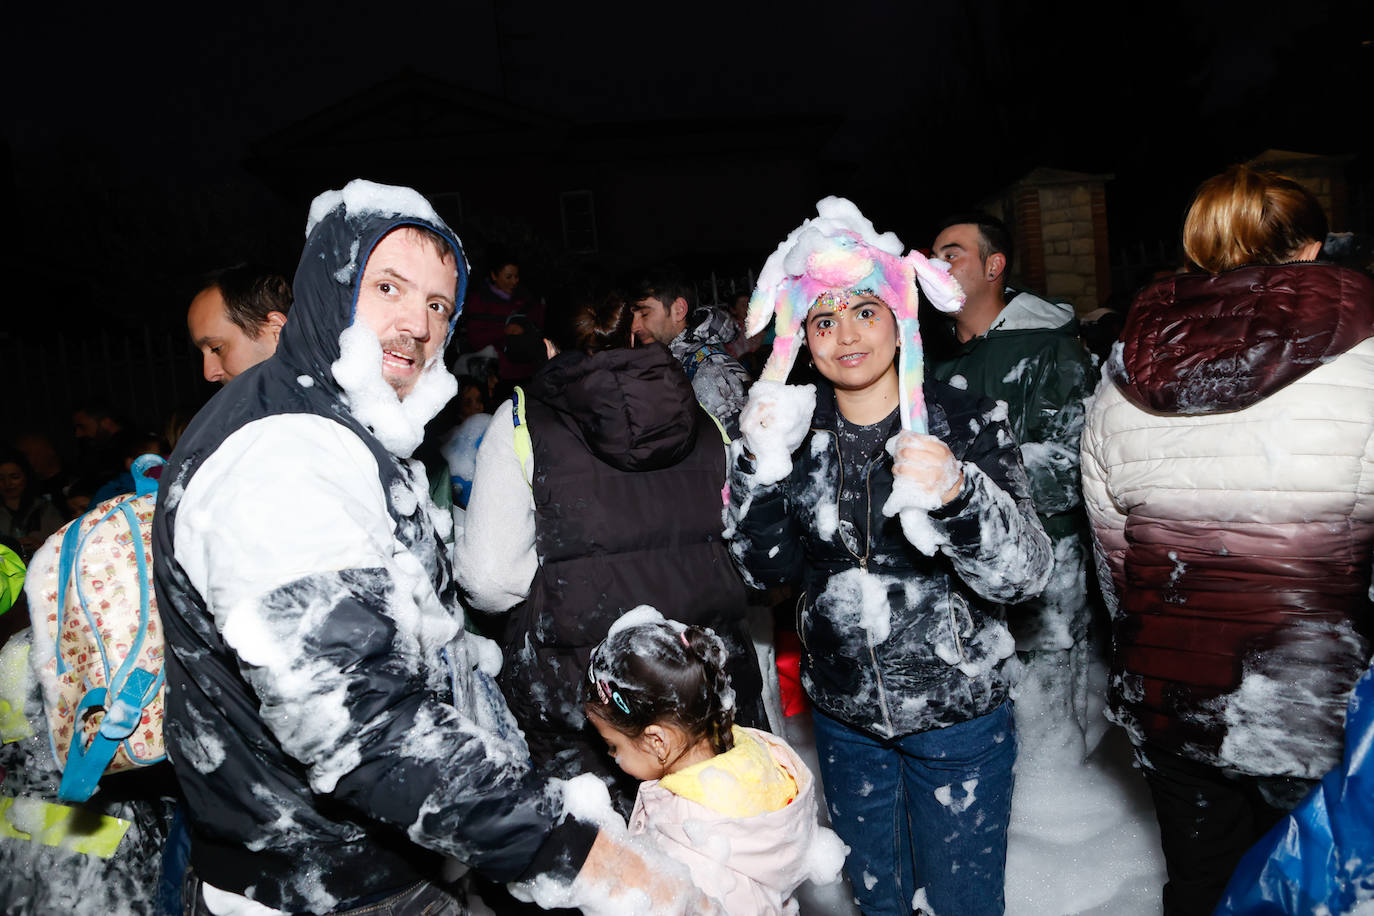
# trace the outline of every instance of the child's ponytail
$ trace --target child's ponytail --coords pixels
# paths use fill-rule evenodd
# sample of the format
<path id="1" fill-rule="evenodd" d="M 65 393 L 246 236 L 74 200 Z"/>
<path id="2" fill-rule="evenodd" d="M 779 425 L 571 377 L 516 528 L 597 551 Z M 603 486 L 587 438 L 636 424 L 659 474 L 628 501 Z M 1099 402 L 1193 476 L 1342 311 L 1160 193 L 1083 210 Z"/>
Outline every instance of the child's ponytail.
<path id="1" fill-rule="evenodd" d="M 714 753 L 723 753 L 734 747 L 732 730 L 735 713 L 735 694 L 728 675 L 725 670 L 726 654 L 722 641 L 711 630 L 689 625 L 680 633 L 690 656 L 694 656 L 701 664 L 706 704 L 703 725 Z"/>

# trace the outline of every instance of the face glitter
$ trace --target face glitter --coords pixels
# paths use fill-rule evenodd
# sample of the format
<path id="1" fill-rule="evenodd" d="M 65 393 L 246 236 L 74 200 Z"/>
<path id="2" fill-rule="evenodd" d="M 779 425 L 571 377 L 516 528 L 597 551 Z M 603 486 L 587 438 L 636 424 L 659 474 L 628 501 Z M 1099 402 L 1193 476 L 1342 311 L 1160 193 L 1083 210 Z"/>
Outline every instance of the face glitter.
<path id="1" fill-rule="evenodd" d="M 849 290 L 832 289 L 824 292 L 816 299 L 815 306 L 832 309 L 836 313 L 846 310 L 849 305 Z"/>

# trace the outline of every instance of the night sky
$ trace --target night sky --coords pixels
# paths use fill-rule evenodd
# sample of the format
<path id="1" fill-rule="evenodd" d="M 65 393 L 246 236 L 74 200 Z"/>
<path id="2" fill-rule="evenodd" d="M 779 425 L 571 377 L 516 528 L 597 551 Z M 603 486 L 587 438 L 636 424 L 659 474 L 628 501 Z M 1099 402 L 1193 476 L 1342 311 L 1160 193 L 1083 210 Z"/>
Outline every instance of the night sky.
<path id="1" fill-rule="evenodd" d="M 380 14 L 364 4 L 260 3 L 177 8 L 156 16 L 115 5 L 78 13 L 65 5 L 29 6 L 5 47 L 9 173 L 6 260 L 37 260 L 72 274 L 71 258 L 40 239 L 90 231 L 101 246 L 70 295 L 100 300 L 126 288 L 133 272 L 165 285 L 177 279 L 158 256 L 197 234 L 166 219 L 189 189 L 220 187 L 225 210 L 260 207 L 242 163 L 252 142 L 402 71 L 417 72 L 575 122 L 825 115 L 843 118 L 841 130 L 815 140 L 816 158 L 854 163 L 847 188 L 881 228 L 896 227 L 915 245 L 938 216 L 977 200 L 1039 165 L 1108 174 L 1113 242 L 1169 235 L 1196 183 L 1225 166 L 1269 148 L 1352 155 L 1356 177 L 1370 172 L 1370 90 L 1374 85 L 1368 3 L 1041 3 L 927 2 L 584 4 L 492 0 Z M 243 240 L 227 238 L 205 246 L 208 263 Z M 385 136 L 386 122 L 358 126 Z M 214 213 L 188 216 L 213 226 Z"/>

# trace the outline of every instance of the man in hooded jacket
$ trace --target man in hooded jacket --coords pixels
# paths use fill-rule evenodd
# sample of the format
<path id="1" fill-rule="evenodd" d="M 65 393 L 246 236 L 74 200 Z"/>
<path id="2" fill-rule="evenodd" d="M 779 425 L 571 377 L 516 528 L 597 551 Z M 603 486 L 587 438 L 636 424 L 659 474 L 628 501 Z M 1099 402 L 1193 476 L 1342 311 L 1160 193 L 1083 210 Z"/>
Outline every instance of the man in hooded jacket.
<path id="1" fill-rule="evenodd" d="M 429 502 L 423 469 L 411 456 L 427 422 L 457 389 L 440 359 L 465 289 L 466 265 L 456 239 L 418 193 L 359 181 L 315 199 L 294 290 L 295 305 L 275 356 L 245 372 L 198 413 L 168 464 L 155 525 L 156 585 L 168 646 L 168 744 L 187 803 L 196 912 L 220 911 L 246 898 L 277 911 L 327 913 L 385 904 L 394 912 L 456 912 L 457 904 L 434 884 L 442 855 L 456 858 L 496 880 L 599 878 L 610 844 L 587 825 L 563 817 L 559 793 L 530 775 L 527 751 L 488 675 L 476 667 L 481 648 L 464 630 L 443 538 L 452 522 Z"/>
<path id="2" fill-rule="evenodd" d="M 1022 691 L 1036 689 L 1044 696 L 1054 732 L 1066 725 L 1086 756 L 1106 726 L 1089 718 L 1090 604 L 1088 599 L 1086 518 L 1082 505 L 1078 455 L 1085 414 L 1084 400 L 1091 394 L 1096 377 L 1089 355 L 1078 338 L 1078 322 L 1071 306 L 1010 289 L 1005 285 L 1013 255 L 1010 234 L 1000 220 L 977 212 L 947 218 L 933 245 L 933 255 L 946 261 L 967 297 L 963 306 L 954 316 L 948 334 L 928 334 L 932 352 L 931 376 L 1005 403 L 1009 422 L 1020 447 L 1036 512 L 1054 547 L 1054 572 L 1042 595 L 1008 610 L 1008 624 L 1029 667 Z M 1026 736 L 1044 732 L 1045 728 L 1022 727 Z M 1034 704 L 1024 704 L 1017 714 L 1028 715 Z"/>

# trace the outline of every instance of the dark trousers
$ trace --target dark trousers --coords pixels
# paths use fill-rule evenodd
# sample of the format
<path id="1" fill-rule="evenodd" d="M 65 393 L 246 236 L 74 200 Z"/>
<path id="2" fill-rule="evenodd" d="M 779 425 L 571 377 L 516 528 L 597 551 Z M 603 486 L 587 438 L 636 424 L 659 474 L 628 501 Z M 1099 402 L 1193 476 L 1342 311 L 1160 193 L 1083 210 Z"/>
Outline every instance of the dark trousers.
<path id="1" fill-rule="evenodd" d="M 1147 746 L 1135 749 L 1154 801 L 1168 877 L 1163 893 L 1164 916 L 1209 916 L 1218 904 L 1230 876 L 1244 853 L 1306 794 L 1316 781 L 1277 777 L 1259 777 L 1239 775 Z"/>

